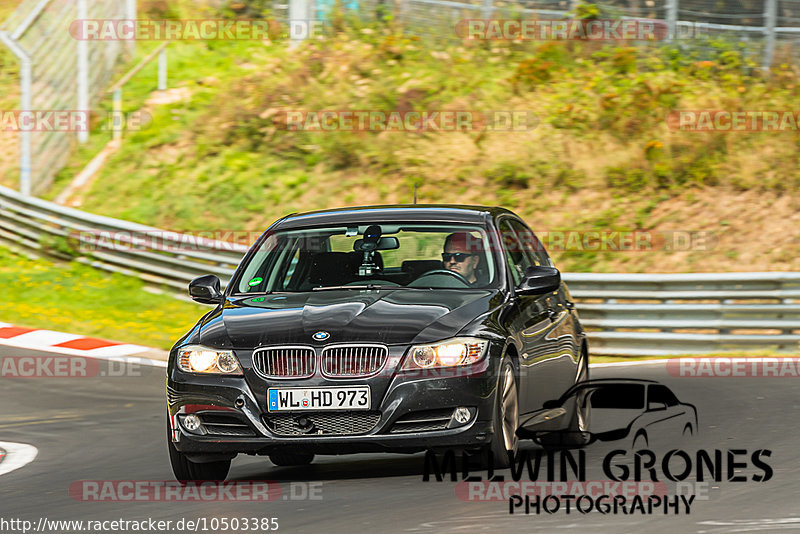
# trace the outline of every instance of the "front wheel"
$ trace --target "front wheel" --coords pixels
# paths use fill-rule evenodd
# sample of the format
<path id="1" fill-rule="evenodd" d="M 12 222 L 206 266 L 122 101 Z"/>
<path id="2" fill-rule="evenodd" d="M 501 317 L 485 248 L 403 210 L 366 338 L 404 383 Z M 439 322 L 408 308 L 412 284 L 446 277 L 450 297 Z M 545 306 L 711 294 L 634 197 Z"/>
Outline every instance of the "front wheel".
<path id="1" fill-rule="evenodd" d="M 517 382 L 514 364 L 508 359 L 504 359 L 500 368 L 500 375 L 496 397 L 492 440 L 490 448 L 494 466 L 498 468 L 510 467 L 510 455 L 516 455 L 518 448 L 518 440 L 516 432 L 519 425 L 519 410 Z"/>
<path id="2" fill-rule="evenodd" d="M 571 447 L 579 448 L 587 445 L 591 439 L 589 432 L 590 407 L 586 390 L 575 395 L 574 402 L 574 409 L 568 432 L 565 434 L 564 445 Z M 578 373 L 576 377 L 576 384 L 582 382 L 589 380 L 588 350 L 583 349 L 581 353 L 578 366 Z"/>
<path id="3" fill-rule="evenodd" d="M 231 460 L 222 460 L 204 463 L 195 463 L 189 460 L 187 456 L 176 449 L 172 442 L 169 415 L 167 417 L 167 443 L 170 462 L 175 478 L 182 483 L 190 481 L 202 481 L 206 480 L 219 481 L 225 480 L 230 468 Z"/>
<path id="4" fill-rule="evenodd" d="M 565 430 L 558 432 L 552 432 L 541 437 L 539 442 L 543 447 L 552 448 L 581 448 L 589 444 L 592 439 L 590 432 L 590 407 L 587 391 L 578 391 L 571 400 L 573 404 L 569 424 Z M 582 350 L 578 365 L 578 369 L 575 382 L 576 384 L 589 380 L 588 354 L 586 350 Z"/>

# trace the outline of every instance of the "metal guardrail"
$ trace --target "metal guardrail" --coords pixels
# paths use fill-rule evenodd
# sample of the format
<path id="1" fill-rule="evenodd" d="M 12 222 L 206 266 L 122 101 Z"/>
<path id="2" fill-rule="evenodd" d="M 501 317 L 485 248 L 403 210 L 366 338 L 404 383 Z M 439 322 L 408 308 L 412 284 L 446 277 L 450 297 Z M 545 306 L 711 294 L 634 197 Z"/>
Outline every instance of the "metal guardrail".
<path id="1" fill-rule="evenodd" d="M 647 355 L 718 352 L 760 349 L 797 352 L 800 341 L 800 272 L 764 272 L 760 273 L 627 274 L 564 273 L 563 278 L 568 283 L 583 324 L 589 330 L 590 350 L 592 354 Z M 183 294 L 191 278 L 212 272 L 227 282 L 247 249 L 245 245 L 188 236 L 134 223 L 92 214 L 23 195 L 11 189 L 0 187 L 0 242 L 43 253 L 53 253 L 53 240 L 72 241 L 72 250 L 88 246 L 93 250 L 74 259 L 97 268 L 137 277 L 148 283 L 164 286 Z M 137 247 L 132 236 L 156 235 L 162 247 Z"/>
<path id="2" fill-rule="evenodd" d="M 583 324 L 590 332 L 591 352 L 595 354 L 650 355 L 721 352 L 764 349 L 797 353 L 800 345 L 800 272 L 762 272 L 758 273 L 641 274 L 607 274 L 567 273 L 564 277 L 578 303 L 577 307 Z"/>
<path id="3" fill-rule="evenodd" d="M 151 284 L 162 285 L 184 293 L 188 282 L 195 277 L 213 272 L 224 281 L 229 279 L 248 247 L 243 245 L 185 235 L 65 207 L 40 199 L 25 196 L 11 189 L 0 186 L 0 241 L 45 253 L 53 253 L 59 246 L 53 246 L 54 240 L 74 251 L 87 251 L 85 255 L 76 256 L 76 261 L 109 271 L 135 276 Z M 151 247 L 136 240 L 136 236 L 154 236 L 164 247 Z"/>

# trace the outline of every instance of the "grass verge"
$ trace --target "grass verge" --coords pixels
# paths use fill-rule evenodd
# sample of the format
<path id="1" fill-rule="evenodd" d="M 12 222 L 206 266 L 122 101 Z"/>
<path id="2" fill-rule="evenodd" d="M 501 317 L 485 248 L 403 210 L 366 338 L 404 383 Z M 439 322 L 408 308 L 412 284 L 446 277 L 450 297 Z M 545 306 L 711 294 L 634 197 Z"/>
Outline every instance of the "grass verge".
<path id="1" fill-rule="evenodd" d="M 170 348 L 197 320 L 207 308 L 177 299 L 167 294 L 153 294 L 143 290 L 144 284 L 137 279 L 117 274 L 105 273 L 77 263 L 57 263 L 43 259 L 33 260 L 0 247 L 0 286 L 4 288 L 3 305 L 0 315 L 0 321 L 33 328 L 42 328 L 166 349 Z"/>

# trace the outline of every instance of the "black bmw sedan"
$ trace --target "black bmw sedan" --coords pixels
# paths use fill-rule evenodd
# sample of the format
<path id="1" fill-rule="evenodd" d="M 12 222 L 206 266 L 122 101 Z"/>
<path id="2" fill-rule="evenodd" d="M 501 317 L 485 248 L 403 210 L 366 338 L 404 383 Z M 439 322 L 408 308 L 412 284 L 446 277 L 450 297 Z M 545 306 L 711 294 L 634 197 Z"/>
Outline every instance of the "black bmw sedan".
<path id="1" fill-rule="evenodd" d="M 216 275 L 201 276 L 188 286 L 193 300 L 215 306 L 171 349 L 167 373 L 168 447 L 173 471 L 178 480 L 224 479 L 236 454 L 267 455 L 275 465 L 301 465 L 313 461 L 314 455 L 385 451 L 402 452 L 449 449 L 486 451 L 498 466 L 505 466 L 518 445 L 517 429 L 520 418 L 542 412 L 545 401 L 558 398 L 575 383 L 588 378 L 588 346 L 567 288 L 538 239 L 522 220 L 507 209 L 474 206 L 400 205 L 341 209 L 291 215 L 274 223 L 249 250 L 224 291 Z M 568 427 L 581 431 L 584 419 L 578 411 L 568 415 Z"/>

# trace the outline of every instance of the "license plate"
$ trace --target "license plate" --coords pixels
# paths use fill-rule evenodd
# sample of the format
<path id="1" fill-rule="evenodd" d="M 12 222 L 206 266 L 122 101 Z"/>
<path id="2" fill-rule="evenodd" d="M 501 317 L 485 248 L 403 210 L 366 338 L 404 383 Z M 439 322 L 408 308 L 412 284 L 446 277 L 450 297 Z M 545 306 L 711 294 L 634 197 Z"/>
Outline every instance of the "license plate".
<path id="1" fill-rule="evenodd" d="M 370 386 L 352 386 L 349 387 L 297 388 L 270 388 L 267 393 L 268 401 L 268 408 L 269 412 L 282 411 L 297 411 L 344 410 L 370 410 Z"/>

